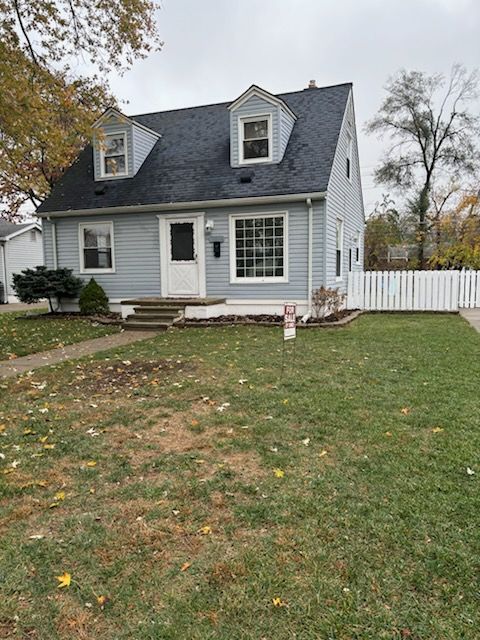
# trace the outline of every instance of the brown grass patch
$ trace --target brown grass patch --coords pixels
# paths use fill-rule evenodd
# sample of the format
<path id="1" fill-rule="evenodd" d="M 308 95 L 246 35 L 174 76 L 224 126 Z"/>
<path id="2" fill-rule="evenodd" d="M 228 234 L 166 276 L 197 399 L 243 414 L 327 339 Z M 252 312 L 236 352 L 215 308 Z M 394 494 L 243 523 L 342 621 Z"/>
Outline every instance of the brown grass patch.
<path id="1" fill-rule="evenodd" d="M 75 376 L 66 386 L 84 394 L 88 394 L 92 396 L 101 395 L 112 395 L 120 392 L 133 391 L 147 384 L 154 386 L 168 380 L 171 375 L 186 371 L 192 371 L 191 363 L 181 362 L 171 359 L 163 359 L 161 360 L 137 360 L 131 361 L 109 360 L 78 365 L 75 370 Z"/>

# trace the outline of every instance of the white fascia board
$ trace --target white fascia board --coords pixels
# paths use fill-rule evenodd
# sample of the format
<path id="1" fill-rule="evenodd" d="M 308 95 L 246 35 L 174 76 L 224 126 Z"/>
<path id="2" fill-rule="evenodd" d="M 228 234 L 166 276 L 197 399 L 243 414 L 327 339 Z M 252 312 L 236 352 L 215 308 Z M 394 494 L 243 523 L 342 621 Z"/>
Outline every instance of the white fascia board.
<path id="1" fill-rule="evenodd" d="M 259 97 L 276 106 L 280 106 L 290 114 L 294 120 L 297 120 L 297 116 L 283 100 L 255 85 L 253 85 L 243 93 L 232 103 L 227 107 L 229 111 L 236 109 L 248 100 L 252 95 L 256 95 Z"/>
<path id="2" fill-rule="evenodd" d="M 37 212 L 36 215 L 41 218 L 57 217 L 57 218 L 122 213 L 157 213 L 161 211 L 179 211 L 195 209 L 243 206 L 270 204 L 303 201 L 307 198 L 314 200 L 326 199 L 327 194 L 326 190 L 321 192 L 314 192 L 290 194 L 267 196 L 261 196 L 238 198 L 213 200 L 182 202 L 159 203 L 144 205 L 135 205 L 59 211 Z"/>

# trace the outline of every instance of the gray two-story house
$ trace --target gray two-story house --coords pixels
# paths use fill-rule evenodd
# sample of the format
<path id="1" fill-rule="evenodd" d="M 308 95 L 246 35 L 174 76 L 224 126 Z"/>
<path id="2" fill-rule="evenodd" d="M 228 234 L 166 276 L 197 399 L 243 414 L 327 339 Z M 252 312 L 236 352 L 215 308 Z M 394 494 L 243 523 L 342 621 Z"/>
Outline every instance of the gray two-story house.
<path id="1" fill-rule="evenodd" d="M 351 83 L 319 88 L 311 82 L 308 89 L 274 96 L 254 84 L 233 102 L 126 117 L 112 107 L 94 124 L 95 138 L 61 179 L 37 212 L 42 219 L 45 262 L 50 268 L 69 267 L 85 281 L 92 276 L 105 288 L 112 310 L 132 311 L 132 298 L 168 298 L 200 301 L 207 299 L 216 304 L 186 309 L 187 315 L 280 313 L 285 301 L 297 303 L 300 315 L 309 310 L 312 291 L 322 285 L 345 290 L 348 272 L 362 269 L 364 216 Z"/>

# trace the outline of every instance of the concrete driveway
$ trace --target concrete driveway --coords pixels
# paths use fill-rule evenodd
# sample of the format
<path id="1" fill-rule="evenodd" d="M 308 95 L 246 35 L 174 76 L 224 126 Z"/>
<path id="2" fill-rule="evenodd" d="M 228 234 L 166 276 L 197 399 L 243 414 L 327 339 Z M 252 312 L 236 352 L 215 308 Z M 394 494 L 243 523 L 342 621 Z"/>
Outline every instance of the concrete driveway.
<path id="1" fill-rule="evenodd" d="M 476 308 L 472 309 L 460 309 L 460 315 L 468 321 L 471 325 L 473 327 L 480 333 L 480 308 Z"/>
<path id="2" fill-rule="evenodd" d="M 33 311 L 40 309 L 48 310 L 48 303 L 47 302 L 43 303 L 34 303 L 32 304 L 18 303 L 0 304 L 0 313 L 4 313 L 24 311 Z"/>

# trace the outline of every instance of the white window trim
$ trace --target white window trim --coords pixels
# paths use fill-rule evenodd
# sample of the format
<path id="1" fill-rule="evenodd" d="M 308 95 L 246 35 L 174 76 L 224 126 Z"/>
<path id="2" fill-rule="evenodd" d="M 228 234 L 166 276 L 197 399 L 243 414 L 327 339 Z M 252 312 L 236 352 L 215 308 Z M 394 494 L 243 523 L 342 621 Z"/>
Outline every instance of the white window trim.
<path id="1" fill-rule="evenodd" d="M 105 137 L 115 136 L 119 137 L 122 136 L 124 141 L 125 159 L 125 172 L 107 173 L 105 171 L 105 150 L 100 141 L 99 153 L 100 157 L 100 174 L 101 178 L 120 178 L 129 176 L 128 163 L 128 144 L 127 146 L 128 139 L 127 132 L 123 130 L 117 130 L 119 131 L 104 132 Z"/>
<path id="2" fill-rule="evenodd" d="M 344 258 L 344 222 L 343 218 L 336 217 L 335 235 L 336 239 L 335 250 L 335 271 L 336 273 L 336 268 L 337 252 L 338 248 L 337 243 L 337 227 L 339 223 L 341 224 L 340 245 L 340 254 L 341 252 L 340 261 L 340 275 L 335 274 L 335 278 L 336 282 L 341 282 L 344 277 L 344 268 L 343 264 Z"/>
<path id="3" fill-rule="evenodd" d="M 263 163 L 272 162 L 273 144 L 272 119 L 272 113 L 265 113 L 252 116 L 238 116 L 238 135 L 239 157 L 239 164 L 242 165 Z M 267 157 L 246 159 L 244 157 L 244 150 L 243 146 L 244 138 L 244 124 L 247 123 L 267 119 L 268 136 L 267 134 L 269 153 Z"/>
<path id="4" fill-rule="evenodd" d="M 85 223 L 79 223 L 78 230 L 79 252 L 79 258 L 80 274 L 103 274 L 114 273 L 116 272 L 115 263 L 114 236 L 114 228 L 113 221 L 95 221 L 97 222 Z M 106 225 L 110 225 L 111 251 L 112 267 L 103 269 L 99 268 L 86 268 L 84 264 L 84 229 L 100 225 L 104 226 Z"/>
<path id="5" fill-rule="evenodd" d="M 229 221 L 230 268 L 230 284 L 240 284 L 245 283 L 249 284 L 288 283 L 289 252 L 288 233 L 288 211 L 270 211 L 262 213 L 253 213 L 231 214 Z M 257 277 L 237 277 L 236 272 L 236 251 L 235 220 L 240 219 L 267 218 L 283 216 L 284 221 L 284 244 L 283 242 L 284 253 L 283 258 L 284 276 L 270 276 L 261 278 Z"/>

